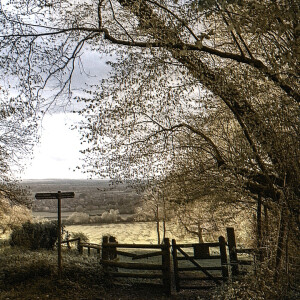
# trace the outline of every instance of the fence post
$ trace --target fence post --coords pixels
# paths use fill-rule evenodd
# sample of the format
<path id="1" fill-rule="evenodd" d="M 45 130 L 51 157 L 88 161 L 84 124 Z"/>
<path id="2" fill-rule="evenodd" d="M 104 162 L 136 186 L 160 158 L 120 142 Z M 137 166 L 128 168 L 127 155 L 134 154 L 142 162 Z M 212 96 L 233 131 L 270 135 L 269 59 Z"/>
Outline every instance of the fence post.
<path id="1" fill-rule="evenodd" d="M 109 258 L 109 248 L 107 247 L 108 241 L 108 236 L 103 236 L 102 241 L 102 260 L 108 260 Z"/>
<path id="2" fill-rule="evenodd" d="M 103 265 L 103 269 L 104 273 L 107 273 L 108 271 L 107 264 L 106 266 L 105 261 L 109 260 L 109 248 L 107 247 L 108 243 L 108 236 L 103 236 L 102 241 L 102 257 L 101 257 L 103 262 L 102 265 Z"/>
<path id="3" fill-rule="evenodd" d="M 166 295 L 170 296 L 171 294 L 171 276 L 170 257 L 170 243 L 168 238 L 166 238 L 164 239 L 164 243 L 162 246 L 162 257 L 163 277 L 163 282 L 164 288 Z"/>
<path id="4" fill-rule="evenodd" d="M 78 242 L 77 247 L 79 254 L 83 254 L 83 247 L 81 245 L 81 240 L 82 239 L 78 238 Z"/>
<path id="5" fill-rule="evenodd" d="M 68 235 L 66 241 L 67 239 L 67 247 L 70 251 L 71 248 L 69 240 L 69 239 Z"/>
<path id="6" fill-rule="evenodd" d="M 109 247 L 109 259 L 112 260 L 116 259 L 117 257 L 117 250 L 116 246 L 112 247 Z M 117 243 L 116 238 L 114 236 L 110 236 L 109 239 L 109 243 Z"/>
<path id="7" fill-rule="evenodd" d="M 228 243 L 229 253 L 231 268 L 232 276 L 235 276 L 239 274 L 238 265 L 238 261 L 236 249 L 236 244 L 234 228 L 232 227 L 228 227 L 226 228 L 227 232 L 227 237 Z"/>
<path id="8" fill-rule="evenodd" d="M 173 261 L 174 271 L 174 275 L 176 290 L 178 293 L 180 290 L 180 285 L 178 269 L 177 251 L 176 240 L 174 239 L 172 239 L 172 251 Z"/>
<path id="9" fill-rule="evenodd" d="M 108 257 L 110 257 L 107 259 L 111 260 L 115 260 L 117 257 L 117 247 L 115 246 L 110 246 L 109 249 L 109 253 Z M 115 237 L 114 236 L 110 236 L 109 239 L 109 243 L 114 243 L 116 244 L 117 242 Z M 118 272 L 118 268 L 116 267 L 110 267 L 109 270 L 114 272 Z"/>
<path id="10" fill-rule="evenodd" d="M 225 238 L 222 236 L 219 237 L 220 249 L 221 262 L 222 270 L 222 275 L 224 280 L 227 280 L 229 276 L 228 271 L 227 257 L 226 250 L 226 245 Z"/>

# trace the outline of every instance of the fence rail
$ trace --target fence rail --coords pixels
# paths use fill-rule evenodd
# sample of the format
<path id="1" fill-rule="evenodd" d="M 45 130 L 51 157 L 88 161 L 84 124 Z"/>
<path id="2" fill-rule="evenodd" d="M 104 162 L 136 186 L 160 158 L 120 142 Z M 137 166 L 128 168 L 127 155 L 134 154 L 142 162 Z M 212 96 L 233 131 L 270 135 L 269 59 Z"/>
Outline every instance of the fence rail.
<path id="1" fill-rule="evenodd" d="M 97 250 L 97 254 L 100 256 L 101 245 L 99 244 L 93 243 L 81 242 L 81 238 L 79 237 L 80 238 L 69 239 L 62 241 L 61 244 L 67 244 L 68 249 L 70 249 L 71 248 L 70 243 L 75 242 L 77 242 L 77 249 L 80 254 L 83 254 L 83 249 L 86 248 L 87 248 L 88 255 L 92 254 L 91 253 L 91 249 L 95 249 Z"/>

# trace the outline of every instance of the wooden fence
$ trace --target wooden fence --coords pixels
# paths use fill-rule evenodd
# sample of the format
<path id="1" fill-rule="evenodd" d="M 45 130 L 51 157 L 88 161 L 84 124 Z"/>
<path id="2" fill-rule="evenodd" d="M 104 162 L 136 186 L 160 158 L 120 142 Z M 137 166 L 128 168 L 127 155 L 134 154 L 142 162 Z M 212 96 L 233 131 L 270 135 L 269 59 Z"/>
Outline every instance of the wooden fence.
<path id="1" fill-rule="evenodd" d="M 84 248 L 88 249 L 87 250 L 88 255 L 92 254 L 91 253 L 91 249 L 95 249 L 98 256 L 100 257 L 100 255 L 101 245 L 93 243 L 91 243 L 81 242 L 81 239 L 79 238 L 76 238 L 72 239 L 68 239 L 61 242 L 62 244 L 66 244 L 69 250 L 70 249 L 71 249 L 70 243 L 75 242 L 77 242 L 77 249 L 80 254 L 84 254 L 83 253 Z"/>
<path id="2" fill-rule="evenodd" d="M 172 240 L 172 246 L 173 268 L 171 266 L 171 261 L 170 244 L 169 239 L 164 239 L 163 245 L 143 244 L 119 244 L 114 237 L 103 237 L 102 245 L 82 242 L 79 238 L 62 241 L 70 249 L 70 243 L 77 242 L 77 250 L 82 254 L 85 247 L 89 256 L 91 252 L 91 249 L 95 249 L 97 253 L 101 258 L 101 263 L 106 273 L 114 277 L 137 278 L 160 281 L 166 294 L 171 295 L 171 287 L 172 269 L 174 270 L 175 287 L 178 292 L 182 289 L 205 289 L 215 287 L 228 279 L 230 266 L 232 276 L 244 274 L 239 266 L 244 265 L 255 265 L 255 253 L 254 249 L 237 249 L 234 229 L 230 227 L 227 230 L 227 244 L 224 237 L 219 237 L 219 242 L 209 243 L 177 244 L 175 240 Z M 238 256 L 245 253 L 250 255 L 252 259 L 240 259 Z M 226 247 L 228 246 L 229 261 L 228 263 Z M 147 259 L 147 262 L 140 261 Z"/>
<path id="3" fill-rule="evenodd" d="M 172 249 L 174 272 L 176 291 L 178 292 L 182 289 L 207 289 L 215 286 L 228 279 L 228 268 L 226 250 L 226 243 L 224 237 L 220 237 L 219 242 L 211 243 L 185 244 L 177 244 L 173 238 L 172 243 Z M 210 248 L 217 248 L 219 254 L 210 254 Z M 214 283 L 214 285 L 207 285 L 199 284 L 199 281 L 203 282 L 209 281 Z M 192 248 L 192 253 L 185 250 L 187 248 Z"/>
<path id="4" fill-rule="evenodd" d="M 91 253 L 91 249 L 95 249 L 98 256 L 100 257 L 100 255 L 101 245 L 93 243 L 79 243 L 78 248 L 79 253 L 81 254 L 83 253 L 83 249 L 86 248 L 87 248 L 88 255 L 92 254 Z"/>
<path id="5" fill-rule="evenodd" d="M 70 243 L 75 242 L 77 242 L 78 246 L 80 243 L 80 238 L 75 238 L 73 239 L 67 239 L 63 241 L 61 241 L 61 244 L 66 244 L 68 249 L 71 249 L 71 247 Z"/>
<path id="6" fill-rule="evenodd" d="M 142 244 L 118 244 L 114 238 L 103 237 L 101 262 L 106 273 L 114 277 L 119 277 L 151 279 L 161 279 L 164 291 L 167 295 L 171 295 L 171 277 L 170 254 L 170 244 L 169 239 L 164 239 L 164 243 L 162 245 Z M 151 263 L 148 259 L 148 262 L 135 262 L 139 260 L 153 258 L 155 257 L 157 261 Z M 151 252 L 142 253 L 146 249 Z"/>

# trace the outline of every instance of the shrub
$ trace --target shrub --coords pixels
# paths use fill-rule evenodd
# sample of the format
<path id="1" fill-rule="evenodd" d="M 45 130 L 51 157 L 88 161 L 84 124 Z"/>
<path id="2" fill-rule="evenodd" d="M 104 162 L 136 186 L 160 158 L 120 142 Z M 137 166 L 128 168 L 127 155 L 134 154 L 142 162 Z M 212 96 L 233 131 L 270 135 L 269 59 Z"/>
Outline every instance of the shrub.
<path id="1" fill-rule="evenodd" d="M 80 238 L 81 242 L 88 242 L 89 240 L 88 236 L 82 232 L 77 232 L 73 233 L 72 231 L 71 235 L 71 239 Z"/>
<path id="2" fill-rule="evenodd" d="M 58 225 L 56 221 L 50 222 L 46 222 L 32 223 L 28 221 L 21 226 L 23 227 L 15 227 L 12 232 L 10 236 L 10 246 L 21 246 L 27 248 L 31 250 L 36 250 L 42 248 L 49 249 L 53 249 L 53 248 L 58 237 Z"/>
<path id="3" fill-rule="evenodd" d="M 74 212 L 66 219 L 65 223 L 68 224 L 87 224 L 91 221 L 90 220 L 89 214 L 81 212 Z"/>
<path id="4" fill-rule="evenodd" d="M 249 273 L 244 276 L 240 276 L 233 281 L 229 281 L 213 292 L 212 298 L 216 300 L 248 299 L 263 300 L 283 300 L 281 299 L 290 300 L 299 299 L 300 294 L 298 289 L 293 290 L 286 284 L 287 278 L 283 278 L 275 283 L 274 278 L 274 272 L 265 265 L 257 265 L 256 272 L 254 273 Z"/>
<path id="5" fill-rule="evenodd" d="M 110 209 L 110 210 L 108 213 L 107 211 L 103 212 L 101 216 L 102 222 L 107 223 L 115 223 L 120 219 L 119 210 Z"/>

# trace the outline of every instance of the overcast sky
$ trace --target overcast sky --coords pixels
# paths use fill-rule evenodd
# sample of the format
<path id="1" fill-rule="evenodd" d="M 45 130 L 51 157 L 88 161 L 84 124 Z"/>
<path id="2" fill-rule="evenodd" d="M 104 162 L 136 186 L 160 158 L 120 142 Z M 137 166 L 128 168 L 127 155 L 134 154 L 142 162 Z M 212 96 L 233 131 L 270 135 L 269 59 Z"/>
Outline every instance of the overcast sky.
<path id="1" fill-rule="evenodd" d="M 81 165 L 80 158 L 84 157 L 80 153 L 80 149 L 83 149 L 80 140 L 81 134 L 75 130 L 71 130 L 72 125 L 80 121 L 80 116 L 72 113 L 56 112 L 56 113 L 46 115 L 43 120 L 41 134 L 41 138 L 39 143 L 35 148 L 32 160 L 28 162 L 24 173 L 20 174 L 22 179 L 70 178 L 68 179 L 83 178 L 87 178 L 87 175 L 82 173 L 78 170 L 74 171 L 76 167 Z M 73 76 L 74 95 L 80 92 L 80 89 L 86 88 L 85 83 L 93 84 L 97 82 L 108 73 L 109 68 L 105 62 L 108 59 L 98 54 L 87 51 L 81 58 L 82 62 L 85 67 L 84 72 L 78 72 L 79 67 Z M 88 78 L 86 73 L 90 75 Z"/>
<path id="2" fill-rule="evenodd" d="M 81 164 L 80 159 L 82 156 L 79 151 L 83 148 L 80 144 L 80 133 L 76 130 L 71 130 L 71 126 L 80 121 L 80 117 L 71 113 L 57 113 L 52 115 L 48 115 L 44 117 L 40 143 L 35 147 L 32 161 L 27 163 L 27 167 L 22 177 L 24 179 L 34 179 L 57 178 L 86 178 L 86 176 L 78 171 L 74 172 L 75 168 Z"/>

